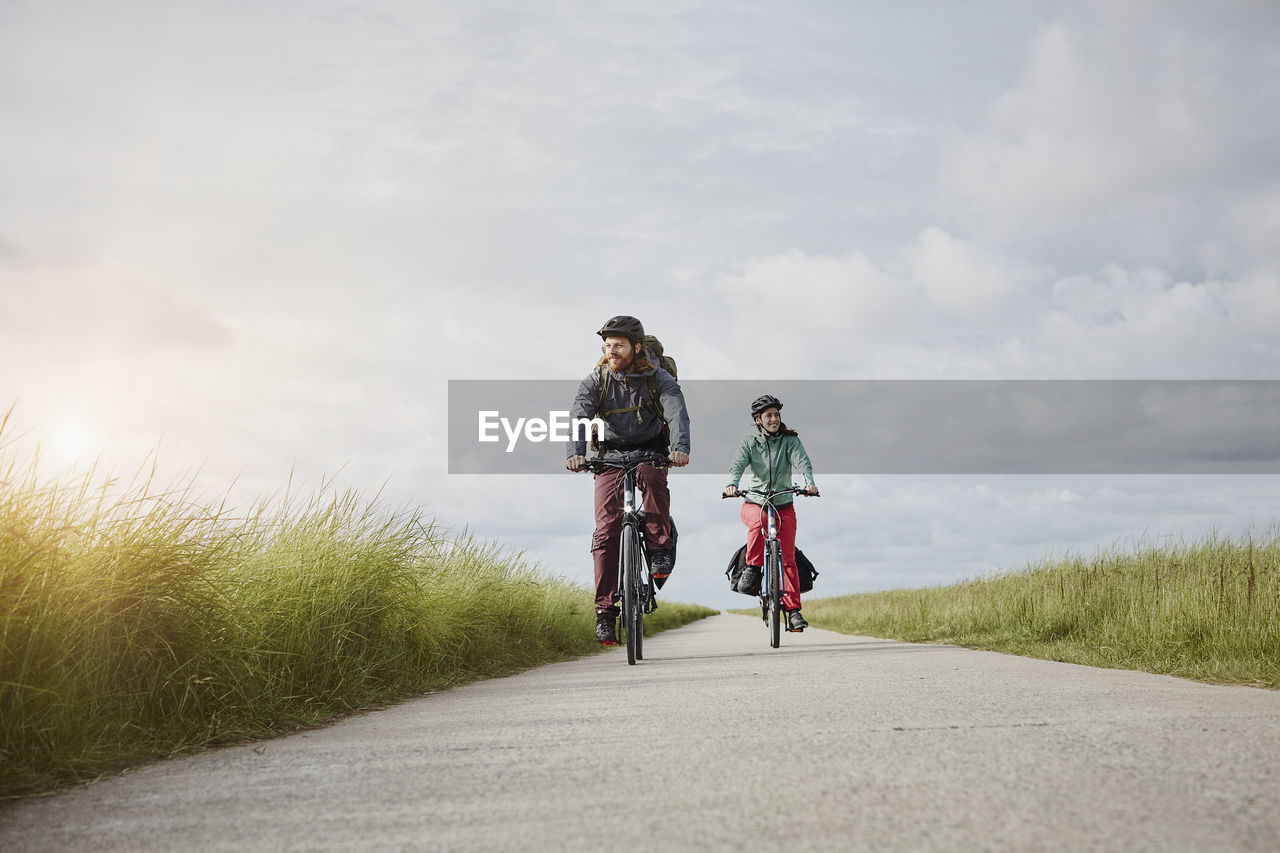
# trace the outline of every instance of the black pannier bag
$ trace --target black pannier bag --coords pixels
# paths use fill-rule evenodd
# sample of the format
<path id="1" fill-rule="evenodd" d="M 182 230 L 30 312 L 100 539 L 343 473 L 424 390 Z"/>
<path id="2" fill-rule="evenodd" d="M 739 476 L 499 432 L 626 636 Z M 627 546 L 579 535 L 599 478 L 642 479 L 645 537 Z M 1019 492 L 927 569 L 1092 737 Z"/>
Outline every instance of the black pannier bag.
<path id="1" fill-rule="evenodd" d="M 801 593 L 810 592 L 819 573 L 811 562 L 797 546 L 795 552 L 799 583 Z M 729 562 L 725 573 L 731 589 L 736 592 L 739 580 L 746 567 L 745 555 L 747 546 L 744 544 L 734 553 Z"/>
<path id="2" fill-rule="evenodd" d="M 731 590 L 737 592 L 740 578 L 746 567 L 745 559 L 746 547 L 745 543 L 735 551 L 729 561 L 725 574 L 728 579 Z"/>
<path id="3" fill-rule="evenodd" d="M 671 540 L 670 551 L 673 570 L 676 562 L 678 538 L 678 532 L 673 517 L 668 516 Z M 663 579 L 653 578 L 654 587 L 661 589 L 665 583 L 667 579 Z"/>
<path id="4" fill-rule="evenodd" d="M 799 548 L 795 548 L 795 555 L 797 566 L 800 590 L 801 593 L 806 593 L 812 590 L 817 577 L 819 573 L 813 564 Z"/>

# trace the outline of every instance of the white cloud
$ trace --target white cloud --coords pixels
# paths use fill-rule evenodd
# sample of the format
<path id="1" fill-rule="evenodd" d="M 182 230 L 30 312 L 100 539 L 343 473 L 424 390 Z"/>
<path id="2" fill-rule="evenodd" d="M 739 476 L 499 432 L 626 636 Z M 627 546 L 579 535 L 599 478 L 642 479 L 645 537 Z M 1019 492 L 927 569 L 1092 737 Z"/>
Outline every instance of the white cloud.
<path id="1" fill-rule="evenodd" d="M 763 376 L 877 378 L 1268 378 L 1280 375 L 1280 346 L 1273 341 L 1280 316 L 1280 276 L 1260 270 L 1235 279 L 1178 280 L 1167 270 L 1152 266 L 1131 268 L 1112 263 L 1097 271 L 1063 275 L 1050 267 L 1000 255 L 933 226 L 896 257 L 879 266 L 861 255 L 812 256 L 795 250 L 780 256 L 754 258 L 715 278 L 714 293 L 726 309 L 725 337 L 734 340 L 763 340 L 763 336 L 799 332 L 775 358 L 752 361 L 752 370 Z M 731 376 L 732 361 L 725 358 L 722 369 Z"/>
<path id="2" fill-rule="evenodd" d="M 840 256 L 811 256 L 797 250 L 778 256 L 748 259 L 737 270 L 719 277 L 717 287 L 724 301 L 735 306 L 735 312 L 745 320 L 756 319 L 783 338 L 789 332 L 842 330 L 854 334 L 874 333 L 886 324 L 905 320 L 898 308 L 905 300 L 896 291 L 893 279 L 858 252 Z"/>
<path id="3" fill-rule="evenodd" d="M 1280 194 L 1280 162 L 1272 152 L 1280 127 L 1280 66 L 1272 48 L 1277 20 L 1272 4 L 1235 2 L 1209 8 L 1193 4 L 1093 4 L 1066 8 L 1062 17 L 1042 27 L 1033 44 L 1029 65 L 1018 83 L 995 99 L 982 126 L 955 141 L 942 159 L 941 180 L 944 207 L 976 233 L 1002 242 L 1038 246 L 1060 264 L 1067 258 L 1091 267 L 1105 261 L 1159 264 L 1173 268 L 1196 263 L 1207 274 L 1239 274 L 1263 257 L 1274 263 L 1275 248 L 1261 245 L 1242 210 L 1273 211 Z"/>
<path id="4" fill-rule="evenodd" d="M 920 285 L 930 305 L 941 310 L 951 317 L 970 324 L 989 325 L 994 320 L 1007 324 L 1019 323 L 1047 285 L 1053 270 L 1046 268 L 1036 268 L 990 253 L 974 243 L 956 238 L 940 228 L 930 227 L 922 232 L 917 243 L 907 253 L 910 277 Z"/>

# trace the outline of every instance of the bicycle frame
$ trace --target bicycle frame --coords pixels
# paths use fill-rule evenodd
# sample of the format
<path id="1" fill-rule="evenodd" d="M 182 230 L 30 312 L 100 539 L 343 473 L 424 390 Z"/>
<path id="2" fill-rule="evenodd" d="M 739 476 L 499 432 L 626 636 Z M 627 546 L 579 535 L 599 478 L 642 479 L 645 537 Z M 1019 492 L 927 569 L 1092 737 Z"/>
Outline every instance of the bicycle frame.
<path id="1" fill-rule="evenodd" d="M 616 463 L 597 459 L 588 461 L 588 469 L 598 474 L 608 469 L 622 470 L 621 485 L 623 509 L 619 536 L 617 588 L 621 607 L 622 624 L 627 636 L 628 664 L 643 659 L 643 616 L 657 609 L 655 585 L 650 571 L 644 527 L 645 512 L 637 503 L 638 486 L 635 473 L 642 464 L 665 465 L 666 459 L 645 459 L 629 463 Z"/>
<path id="2" fill-rule="evenodd" d="M 777 511 L 771 504 L 763 508 L 767 515 L 765 527 L 766 533 L 765 545 L 766 549 L 766 561 L 769 556 L 768 552 L 771 547 L 778 544 L 778 520 Z M 785 572 L 779 577 L 779 588 L 781 593 L 785 595 L 786 587 Z M 762 583 L 767 583 L 767 574 Z M 762 587 L 762 591 L 767 587 Z"/>

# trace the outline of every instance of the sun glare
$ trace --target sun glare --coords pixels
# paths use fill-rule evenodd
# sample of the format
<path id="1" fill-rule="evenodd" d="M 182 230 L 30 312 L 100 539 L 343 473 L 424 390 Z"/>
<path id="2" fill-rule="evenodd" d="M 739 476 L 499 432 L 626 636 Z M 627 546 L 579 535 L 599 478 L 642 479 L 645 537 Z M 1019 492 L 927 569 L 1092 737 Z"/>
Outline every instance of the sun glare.
<path id="1" fill-rule="evenodd" d="M 92 437 L 88 430 L 78 423 L 65 422 L 55 426 L 44 443 L 48 461 L 59 467 L 72 467 L 83 461 L 86 454 L 91 452 Z"/>
<path id="2" fill-rule="evenodd" d="M 61 455 L 66 456 L 77 456 L 83 449 L 86 443 L 83 431 L 73 427 L 62 427 L 54 434 L 53 443 L 53 449 Z"/>

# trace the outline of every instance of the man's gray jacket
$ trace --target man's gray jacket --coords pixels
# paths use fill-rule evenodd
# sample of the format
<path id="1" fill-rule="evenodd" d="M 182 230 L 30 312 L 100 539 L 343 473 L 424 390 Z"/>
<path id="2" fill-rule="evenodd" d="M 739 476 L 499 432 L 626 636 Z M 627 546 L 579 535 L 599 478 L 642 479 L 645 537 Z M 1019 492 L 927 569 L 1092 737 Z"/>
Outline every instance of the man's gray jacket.
<path id="1" fill-rule="evenodd" d="M 669 427 L 669 450 L 688 453 L 690 448 L 688 411 L 678 382 L 661 367 L 635 373 L 618 374 L 606 368 L 605 398 L 600 405 L 601 370 L 598 366 L 581 382 L 570 412 L 570 419 L 589 419 L 599 416 L 605 423 L 604 439 L 612 449 L 638 448 L 653 444 L 663 432 L 663 420 L 658 416 L 657 405 Z M 587 456 L 587 442 L 581 438 L 570 443 L 568 456 Z M 652 399 L 651 379 L 657 393 L 657 400 Z"/>

